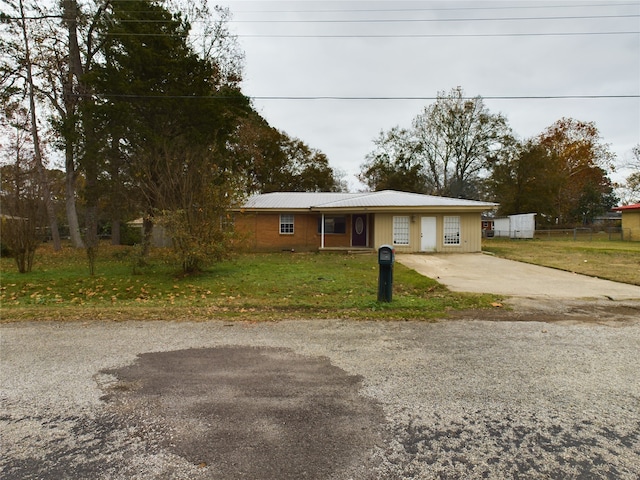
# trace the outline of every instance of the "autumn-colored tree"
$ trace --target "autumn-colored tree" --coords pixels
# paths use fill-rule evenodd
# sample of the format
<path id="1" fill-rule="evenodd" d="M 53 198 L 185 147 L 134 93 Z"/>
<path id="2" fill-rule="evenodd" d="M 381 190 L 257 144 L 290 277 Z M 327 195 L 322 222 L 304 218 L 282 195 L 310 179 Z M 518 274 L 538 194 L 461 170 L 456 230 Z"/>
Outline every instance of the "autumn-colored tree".
<path id="1" fill-rule="evenodd" d="M 7 248 L 15 260 L 19 273 L 26 273 L 31 271 L 36 250 L 43 240 L 43 228 L 46 223 L 46 211 L 44 207 L 42 183 L 33 156 L 33 150 L 30 135 L 22 128 L 16 128 L 13 133 L 6 132 L 4 148 L 2 150 L 2 165 L 0 169 L 0 240 L 3 246 Z"/>
<path id="2" fill-rule="evenodd" d="M 594 122 L 585 122 L 569 118 L 562 118 L 544 131 L 538 138 L 538 143 L 550 153 L 555 162 L 553 170 L 558 185 L 553 194 L 552 199 L 559 224 L 579 223 L 592 220 L 595 215 L 615 206 L 615 199 L 611 197 L 613 188 L 606 172 L 613 168 L 613 155 L 609 150 L 607 145 L 602 143 L 598 130 Z"/>
<path id="3" fill-rule="evenodd" d="M 593 123 L 564 118 L 554 124 L 537 137 L 529 140 L 520 146 L 515 154 L 493 162 L 490 183 L 495 201 L 500 203 L 499 214 L 538 213 L 539 221 L 562 225 L 588 223 L 597 215 L 614 206 L 616 202 L 611 182 L 607 174 L 607 168 L 611 168 L 612 155 L 605 144 L 601 143 L 598 131 Z"/>

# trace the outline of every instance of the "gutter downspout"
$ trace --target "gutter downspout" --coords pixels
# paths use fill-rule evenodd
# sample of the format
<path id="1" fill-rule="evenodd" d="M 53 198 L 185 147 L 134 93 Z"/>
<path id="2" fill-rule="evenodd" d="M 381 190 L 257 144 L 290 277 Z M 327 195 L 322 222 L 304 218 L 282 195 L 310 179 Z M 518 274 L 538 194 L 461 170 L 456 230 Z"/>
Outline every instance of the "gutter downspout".
<path id="1" fill-rule="evenodd" d="M 322 213 L 321 218 L 321 249 L 324 249 L 325 247 L 325 217 L 324 213 Z"/>

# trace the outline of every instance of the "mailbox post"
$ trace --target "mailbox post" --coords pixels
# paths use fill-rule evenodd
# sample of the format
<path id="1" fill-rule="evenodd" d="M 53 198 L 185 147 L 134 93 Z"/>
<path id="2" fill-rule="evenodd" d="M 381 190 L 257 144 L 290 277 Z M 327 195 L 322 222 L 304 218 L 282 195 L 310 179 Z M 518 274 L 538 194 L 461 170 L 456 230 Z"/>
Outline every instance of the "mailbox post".
<path id="1" fill-rule="evenodd" d="M 395 250 L 392 246 L 386 245 L 382 245 L 378 250 L 379 276 L 378 297 L 378 301 L 391 302 L 392 298 L 393 272 L 393 265 L 395 261 Z"/>

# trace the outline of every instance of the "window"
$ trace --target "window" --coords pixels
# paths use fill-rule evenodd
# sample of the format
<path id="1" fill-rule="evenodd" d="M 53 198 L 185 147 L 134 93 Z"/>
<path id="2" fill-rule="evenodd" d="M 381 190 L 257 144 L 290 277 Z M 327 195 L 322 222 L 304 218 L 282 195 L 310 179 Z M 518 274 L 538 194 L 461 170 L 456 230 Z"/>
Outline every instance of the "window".
<path id="1" fill-rule="evenodd" d="M 325 234 L 346 234 L 346 216 L 324 216 L 325 221 L 324 230 Z M 318 234 L 322 233 L 322 215 L 318 219 Z"/>
<path id="2" fill-rule="evenodd" d="M 409 216 L 393 216 L 393 241 L 394 245 L 409 245 Z"/>
<path id="3" fill-rule="evenodd" d="M 294 234 L 294 214 L 280 214 L 280 234 Z"/>
<path id="4" fill-rule="evenodd" d="M 456 216 L 444 216 L 444 245 L 460 245 L 460 217 Z"/>

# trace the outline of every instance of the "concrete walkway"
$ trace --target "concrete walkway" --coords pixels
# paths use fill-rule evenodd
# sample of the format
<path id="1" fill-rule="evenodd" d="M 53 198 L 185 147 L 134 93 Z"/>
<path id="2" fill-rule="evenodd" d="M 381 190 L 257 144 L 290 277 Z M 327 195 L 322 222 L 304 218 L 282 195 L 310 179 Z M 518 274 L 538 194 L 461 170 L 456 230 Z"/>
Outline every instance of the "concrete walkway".
<path id="1" fill-rule="evenodd" d="M 444 284 L 453 291 L 484 293 L 512 296 L 539 297 L 572 299 L 583 298 L 621 300 L 640 299 L 640 286 L 626 284 L 604 280 L 582 275 L 500 258 L 486 254 L 398 254 L 395 259 L 402 264 Z"/>

